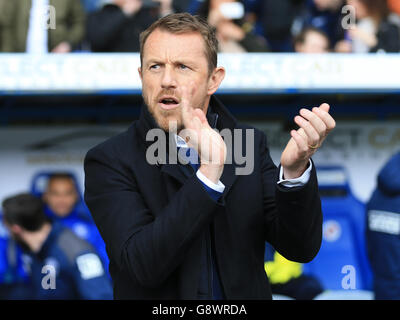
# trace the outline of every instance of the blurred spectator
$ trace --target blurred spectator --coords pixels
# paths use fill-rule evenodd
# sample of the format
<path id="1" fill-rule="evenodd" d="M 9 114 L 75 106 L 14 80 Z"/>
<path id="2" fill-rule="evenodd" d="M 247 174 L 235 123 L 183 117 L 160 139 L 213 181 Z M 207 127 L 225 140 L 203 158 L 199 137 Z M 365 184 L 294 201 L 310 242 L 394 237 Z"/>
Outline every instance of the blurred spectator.
<path id="1" fill-rule="evenodd" d="M 354 26 L 346 32 L 346 39 L 339 42 L 336 48 L 336 52 L 345 52 L 364 53 L 381 51 L 390 52 L 400 52 L 400 34 L 398 26 L 389 21 L 389 9 L 387 5 L 387 0 L 347 0 L 347 4 L 354 7 L 357 21 L 356 25 Z"/>
<path id="2" fill-rule="evenodd" d="M 58 218 L 65 218 L 69 216 L 74 215 L 80 216 L 81 219 L 86 219 L 86 213 L 74 212 L 75 205 L 77 204 L 78 198 L 78 193 L 73 179 L 70 174 L 64 173 L 53 173 L 49 178 L 47 183 L 47 187 L 43 195 L 43 199 L 47 206 L 47 210 L 52 217 L 55 216 Z"/>
<path id="3" fill-rule="evenodd" d="M 11 300 L 30 298 L 30 290 L 28 285 L 29 277 L 27 265 L 24 261 L 23 253 L 21 249 L 10 235 L 4 223 L 2 214 L 0 214 L 0 300 L 9 299 L 13 299 Z"/>
<path id="4" fill-rule="evenodd" d="M 139 52 L 139 39 L 140 33 L 152 24 L 158 17 L 158 8 L 153 5 L 144 5 L 143 0 L 112 0 L 97 11 L 92 13 L 88 16 L 87 31 L 87 38 L 93 52 Z"/>
<path id="5" fill-rule="evenodd" d="M 304 0 L 265 0 L 263 1 L 259 1 L 258 7 L 256 7 L 256 11 L 263 34 L 266 38 L 271 50 L 275 52 L 293 52 L 292 43 L 292 27 L 295 18 L 299 11 Z"/>
<path id="6" fill-rule="evenodd" d="M 77 236 L 89 242 L 96 250 L 100 256 L 105 267 L 108 268 L 109 260 L 105 248 L 104 242 L 88 211 L 82 209 L 86 209 L 86 207 L 78 206 L 79 196 L 73 177 L 67 173 L 54 173 L 49 177 L 46 189 L 42 196 L 43 200 L 45 204 L 44 209 L 45 213 L 52 221 L 56 221 L 73 231 Z"/>
<path id="7" fill-rule="evenodd" d="M 302 264 L 288 260 L 281 255 L 268 244 L 266 246 L 264 267 L 270 281 L 272 293 L 287 296 L 297 300 L 311 300 L 323 292 L 323 288 L 318 279 L 312 276 L 304 274 Z"/>
<path id="8" fill-rule="evenodd" d="M 92 12 L 100 8 L 100 6 L 106 1 L 104 0 L 81 0 L 82 4 L 84 8 L 86 13 Z"/>
<path id="9" fill-rule="evenodd" d="M 43 54 L 48 52 L 59 53 L 66 53 L 72 51 L 79 45 L 84 35 L 85 19 L 85 14 L 80 0 L 15 0 L 11 1 L 7 0 L 0 0 L 0 51 L 7 52 L 23 52 Z M 51 19 L 54 23 L 56 28 L 52 28 Z M 51 10 L 50 6 L 55 9 L 55 12 Z"/>
<path id="10" fill-rule="evenodd" d="M 400 15 L 400 1 L 398 0 L 388 0 L 388 5 L 390 10 L 394 13 L 398 15 Z"/>
<path id="11" fill-rule="evenodd" d="M 219 42 L 219 52 L 265 52 L 269 50 L 266 40 L 260 36 L 254 34 L 253 27 L 244 21 L 244 6 L 240 1 L 230 0 L 205 0 L 203 4 L 199 9 L 198 14 L 208 21 L 210 25 L 216 28 L 216 35 Z"/>
<path id="12" fill-rule="evenodd" d="M 385 165 L 381 170 L 377 178 L 377 186 L 370 199 L 367 205 L 367 243 L 368 253 L 373 273 L 373 288 L 375 295 L 375 299 L 400 299 L 400 152 L 397 152 Z"/>
<path id="13" fill-rule="evenodd" d="M 33 299 L 112 299 L 112 287 L 109 279 L 104 271 L 101 261 L 89 243 L 77 237 L 69 230 L 56 223 L 49 222 L 43 211 L 43 205 L 41 200 L 29 194 L 20 194 L 4 200 L 3 205 L 4 219 L 7 227 L 14 238 L 28 253 L 31 259 L 31 293 Z"/>
<path id="14" fill-rule="evenodd" d="M 338 41 L 344 38 L 344 31 L 341 23 L 344 16 L 341 11 L 345 1 L 343 0 L 306 0 L 301 12 L 297 17 L 292 29 L 292 32 L 296 35 L 302 30 L 307 27 L 312 27 L 320 30 L 328 36 L 330 44 L 334 47 Z"/>
<path id="15" fill-rule="evenodd" d="M 295 37 L 294 42 L 294 47 L 296 52 L 301 53 L 325 53 L 329 52 L 330 45 L 328 36 L 320 30 L 316 28 L 311 27 L 307 27 Z"/>

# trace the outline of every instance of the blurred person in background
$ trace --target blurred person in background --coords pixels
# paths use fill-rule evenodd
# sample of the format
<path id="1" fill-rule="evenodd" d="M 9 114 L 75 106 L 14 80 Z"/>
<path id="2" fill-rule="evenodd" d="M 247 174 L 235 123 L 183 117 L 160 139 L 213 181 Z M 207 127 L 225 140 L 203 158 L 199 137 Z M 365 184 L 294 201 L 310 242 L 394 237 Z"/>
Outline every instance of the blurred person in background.
<path id="1" fill-rule="evenodd" d="M 379 173 L 377 179 L 377 186 L 367 204 L 367 229 L 366 233 L 368 254 L 373 273 L 373 290 L 375 295 L 375 299 L 400 299 L 400 152 L 397 152 L 384 166 Z"/>
<path id="2" fill-rule="evenodd" d="M 78 205 L 80 197 L 73 177 L 67 173 L 58 172 L 51 175 L 48 180 L 46 189 L 42 196 L 43 200 L 45 204 L 44 209 L 46 216 L 50 218 L 52 221 L 56 221 L 73 231 L 77 236 L 89 242 L 97 251 L 101 258 L 105 268 L 108 268 L 109 261 L 106 253 L 104 241 L 103 241 L 99 232 L 92 219 L 90 214 Z"/>
<path id="3" fill-rule="evenodd" d="M 255 10 L 263 36 L 266 38 L 272 52 L 293 52 L 292 41 L 292 29 L 295 18 L 303 4 L 304 0 L 264 0 L 262 1 L 258 1 L 258 3 L 253 10 Z"/>
<path id="4" fill-rule="evenodd" d="M 286 259 L 281 255 L 270 245 L 266 242 L 266 247 L 264 268 L 267 274 L 271 284 L 271 290 L 274 295 L 283 295 L 298 300 L 311 300 L 313 299 L 324 291 L 322 285 L 318 279 L 313 276 L 309 275 L 303 273 L 303 264 Z"/>
<path id="5" fill-rule="evenodd" d="M 88 15 L 87 26 L 87 39 L 93 52 L 139 52 L 139 34 L 160 17 L 186 8 L 186 0 L 161 0 L 157 1 L 141 0 L 110 0 L 108 1 L 103 1 L 103 6 L 98 10 Z"/>
<path id="6" fill-rule="evenodd" d="M 328 53 L 330 49 L 330 45 L 328 36 L 322 31 L 316 28 L 311 27 L 307 27 L 294 38 L 294 47 L 296 52 L 301 53 Z"/>
<path id="7" fill-rule="evenodd" d="M 400 15 L 400 1 L 398 0 L 388 0 L 388 5 L 390 10 L 394 13 L 398 15 Z"/>
<path id="8" fill-rule="evenodd" d="M 218 52 L 263 52 L 270 51 L 266 41 L 263 37 L 256 35 L 253 31 L 253 27 L 244 20 L 244 6 L 240 1 L 230 0 L 205 0 L 199 9 L 197 14 L 206 20 L 210 25 L 216 29 L 216 35 L 219 43 Z"/>
<path id="9" fill-rule="evenodd" d="M 51 223 L 44 214 L 42 200 L 29 194 L 20 194 L 3 200 L 3 210 L 5 224 L 14 238 L 28 254 L 31 260 L 30 268 L 31 276 L 31 299 L 112 299 L 112 289 L 110 281 L 97 254 L 90 244 L 74 235 L 71 231 L 56 223 Z"/>
<path id="10" fill-rule="evenodd" d="M 30 298 L 30 290 L 28 285 L 29 277 L 28 270 L 25 257 L 24 256 L 22 250 L 10 235 L 7 228 L 4 223 L 2 213 L 0 213 L 0 300 L 9 299 L 13 299 L 11 300 Z"/>
<path id="11" fill-rule="evenodd" d="M 7 0 L 0 0 L 0 51 L 5 52 L 23 52 L 39 54 L 44 54 L 49 52 L 56 53 L 67 53 L 77 48 L 80 44 L 84 36 L 85 20 L 85 13 L 80 0 L 15 0 L 11 1 Z M 54 19 L 55 28 L 47 27 L 51 24 L 49 19 Z M 55 10 L 53 17 L 49 6 L 53 7 Z"/>
<path id="12" fill-rule="evenodd" d="M 294 36 L 297 36 L 301 31 L 308 27 L 317 29 L 326 34 L 332 46 L 334 47 L 338 41 L 344 38 L 344 31 L 342 27 L 341 22 L 344 16 L 341 11 L 345 1 L 343 0 L 306 0 L 300 12 L 297 16 L 292 29 Z"/>
<path id="13" fill-rule="evenodd" d="M 336 45 L 336 52 L 346 53 L 351 52 L 358 53 L 379 52 L 377 51 L 392 52 L 400 52 L 400 36 L 399 27 L 390 21 L 389 18 L 390 11 L 387 4 L 387 0 L 347 0 L 347 4 L 354 7 L 357 21 L 353 27 L 346 31 L 345 38 Z"/>
<path id="14" fill-rule="evenodd" d="M 81 1 L 86 13 L 92 12 L 100 8 L 100 7 L 104 1 L 105 0 L 81 0 Z"/>

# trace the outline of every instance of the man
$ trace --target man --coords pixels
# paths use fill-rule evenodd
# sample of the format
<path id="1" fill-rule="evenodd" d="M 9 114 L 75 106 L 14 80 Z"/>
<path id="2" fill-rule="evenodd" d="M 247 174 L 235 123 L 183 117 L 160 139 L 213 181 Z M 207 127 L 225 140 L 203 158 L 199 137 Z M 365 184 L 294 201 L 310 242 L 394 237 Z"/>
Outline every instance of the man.
<path id="1" fill-rule="evenodd" d="M 49 52 L 56 53 L 67 53 L 72 51 L 83 40 L 85 25 L 85 14 L 80 0 L 15 0 L 11 1 L 7 0 L 0 0 L 0 51 L 5 52 L 25 52 L 35 54 L 44 54 Z"/>
<path id="2" fill-rule="evenodd" d="M 56 221 L 73 231 L 77 236 L 89 242 L 96 250 L 100 256 L 105 267 L 107 268 L 109 263 L 105 248 L 105 245 L 91 217 L 86 208 L 78 205 L 79 196 L 74 179 L 70 174 L 59 172 L 50 175 L 48 180 L 46 189 L 42 196 L 42 198 L 45 204 L 44 209 L 45 213 L 52 221 Z"/>
<path id="3" fill-rule="evenodd" d="M 377 186 L 367 204 L 367 225 L 366 236 L 367 240 L 368 254 L 373 273 L 373 290 L 375 295 L 375 299 L 382 300 L 400 300 L 400 281 L 399 272 L 400 250 L 400 152 L 396 152 L 388 161 L 379 172 L 377 179 Z"/>
<path id="4" fill-rule="evenodd" d="M 280 183 L 277 184 L 279 172 L 270 158 L 264 134 L 260 131 L 238 123 L 218 99 L 213 96 L 224 77 L 225 69 L 217 66 L 217 43 L 213 29 L 205 22 L 186 13 L 169 15 L 159 20 L 141 35 L 141 66 L 139 71 L 145 105 L 139 119 L 125 132 L 91 149 L 85 159 L 85 200 L 105 241 L 110 261 L 110 273 L 114 281 L 114 298 L 121 299 L 271 299 L 271 293 L 264 267 L 265 240 L 269 241 L 285 258 L 302 262 L 310 261 L 318 252 L 321 241 L 322 217 L 315 170 L 310 158 L 336 123 L 328 113 L 329 106 L 325 104 L 311 111 L 303 109 L 295 119 L 300 128 L 291 132 L 292 137 L 281 157 Z M 151 156 L 154 145 L 150 140 L 159 132 L 167 132 L 167 145 L 159 147 L 156 163 Z M 238 161 L 224 161 L 234 155 L 238 159 L 238 150 L 246 150 L 252 169 L 245 174 Z M 174 154 L 182 155 L 189 151 L 189 162 L 176 163 Z M 234 139 L 225 142 L 214 128 L 227 134 L 234 131 Z M 193 154 L 198 155 L 200 162 L 193 161 Z M 165 156 L 162 147 L 169 153 Z"/>
<path id="5" fill-rule="evenodd" d="M 43 200 L 46 204 L 46 211 L 50 217 L 65 218 L 74 215 L 78 216 L 81 220 L 86 220 L 91 217 L 84 212 L 79 211 L 76 207 L 79 197 L 79 195 L 75 183 L 74 178 L 68 173 L 56 172 L 49 175 L 46 188 L 42 196 Z"/>
<path id="6" fill-rule="evenodd" d="M 32 294 L 32 299 L 110 299 L 112 295 L 112 290 L 109 278 L 104 271 L 101 261 L 91 245 L 76 236 L 69 230 L 56 223 L 52 224 L 48 221 L 43 211 L 43 205 L 41 200 L 29 194 L 20 194 L 4 200 L 3 204 L 4 220 L 7 227 L 14 238 L 27 252 L 32 260 L 31 264 Z"/>
<path id="7" fill-rule="evenodd" d="M 29 275 L 27 271 L 25 260 L 21 249 L 10 235 L 4 223 L 2 214 L 0 211 L 0 300 L 13 299 L 22 299 L 30 297 L 30 293 L 29 286 L 26 285 L 29 280 Z"/>

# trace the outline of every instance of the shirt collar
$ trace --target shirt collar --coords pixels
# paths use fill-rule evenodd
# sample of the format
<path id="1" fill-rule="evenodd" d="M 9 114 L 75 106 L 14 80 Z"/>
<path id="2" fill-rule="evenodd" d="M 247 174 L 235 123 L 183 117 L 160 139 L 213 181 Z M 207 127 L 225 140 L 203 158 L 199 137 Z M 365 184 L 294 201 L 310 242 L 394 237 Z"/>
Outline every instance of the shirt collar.
<path id="1" fill-rule="evenodd" d="M 189 148 L 189 147 L 186 142 L 183 138 L 176 134 L 174 134 L 174 136 L 177 148 Z"/>

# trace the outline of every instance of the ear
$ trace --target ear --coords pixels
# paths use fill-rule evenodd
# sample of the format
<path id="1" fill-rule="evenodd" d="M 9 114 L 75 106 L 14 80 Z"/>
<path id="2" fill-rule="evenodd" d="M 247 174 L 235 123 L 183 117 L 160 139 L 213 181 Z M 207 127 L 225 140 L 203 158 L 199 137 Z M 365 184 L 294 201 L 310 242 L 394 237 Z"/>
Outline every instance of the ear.
<path id="1" fill-rule="evenodd" d="M 225 69 L 222 67 L 219 67 L 215 68 L 212 74 L 209 78 L 208 83 L 208 92 L 207 90 L 208 95 L 211 95 L 215 93 L 216 92 L 225 76 Z"/>
<path id="2" fill-rule="evenodd" d="M 9 225 L 9 227 L 10 231 L 14 234 L 20 235 L 21 234 L 23 230 L 20 226 L 16 224 L 11 224 L 13 225 Z"/>
<path id="3" fill-rule="evenodd" d="M 142 82 L 142 71 L 141 67 L 138 67 L 138 70 L 139 76 Z"/>

